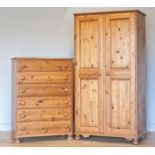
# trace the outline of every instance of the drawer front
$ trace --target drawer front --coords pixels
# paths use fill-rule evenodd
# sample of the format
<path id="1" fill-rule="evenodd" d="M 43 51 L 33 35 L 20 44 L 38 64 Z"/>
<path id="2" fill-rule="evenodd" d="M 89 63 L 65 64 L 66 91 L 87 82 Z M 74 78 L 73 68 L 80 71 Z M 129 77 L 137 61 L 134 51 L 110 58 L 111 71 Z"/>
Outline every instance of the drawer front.
<path id="1" fill-rule="evenodd" d="M 29 84 L 34 83 L 51 83 L 49 84 L 56 83 L 71 83 L 72 81 L 72 76 L 71 72 L 52 72 L 54 73 L 48 72 L 39 72 L 41 73 L 37 72 L 20 72 L 18 73 L 17 74 L 17 83 L 26 83 L 24 84 L 31 83 Z"/>
<path id="2" fill-rule="evenodd" d="M 66 120 L 71 120 L 72 116 L 72 112 L 71 110 L 73 109 L 69 108 L 65 108 L 67 109 L 18 109 L 17 112 L 17 121 L 19 122 L 24 121 L 28 122 L 35 121 L 54 121 L 52 122 Z"/>
<path id="3" fill-rule="evenodd" d="M 68 97 L 70 96 L 66 97 L 18 97 L 17 100 L 17 108 L 62 108 L 71 107 L 72 105 L 72 97 Z"/>
<path id="4" fill-rule="evenodd" d="M 72 126 L 70 121 L 54 121 L 56 122 L 50 121 L 46 121 L 44 122 L 21 122 L 17 124 L 17 130 L 16 132 L 17 136 L 27 136 L 44 135 L 48 134 L 47 135 L 59 133 L 64 133 L 64 134 L 73 132 L 72 131 Z"/>
<path id="5" fill-rule="evenodd" d="M 49 85 L 33 84 L 18 84 L 17 87 L 17 95 L 18 97 L 23 96 L 66 96 L 71 95 L 71 91 L 72 89 L 71 85 L 53 85 L 47 84 Z"/>
<path id="6" fill-rule="evenodd" d="M 70 60 L 62 60 L 58 59 L 57 61 L 57 59 L 53 60 L 45 59 L 20 59 L 22 60 L 17 60 L 16 63 L 16 67 L 18 72 L 38 72 L 36 71 L 41 72 L 62 71 L 71 71 L 72 69 L 72 61 Z"/>

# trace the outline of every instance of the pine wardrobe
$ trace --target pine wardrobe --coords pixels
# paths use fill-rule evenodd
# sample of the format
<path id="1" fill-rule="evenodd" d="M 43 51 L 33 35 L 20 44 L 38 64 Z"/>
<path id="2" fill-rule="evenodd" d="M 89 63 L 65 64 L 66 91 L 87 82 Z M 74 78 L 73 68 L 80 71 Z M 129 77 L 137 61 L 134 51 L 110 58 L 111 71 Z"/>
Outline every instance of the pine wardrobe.
<path id="1" fill-rule="evenodd" d="M 76 139 L 78 139 L 82 136 L 87 137 L 91 135 L 121 137 L 126 139 L 127 141 L 131 141 L 135 144 L 137 144 L 140 138 L 145 136 L 146 131 L 146 119 L 145 96 L 145 16 L 142 12 L 135 10 L 130 11 L 109 12 L 91 13 L 83 13 L 75 14 L 75 68 L 75 129 Z"/>

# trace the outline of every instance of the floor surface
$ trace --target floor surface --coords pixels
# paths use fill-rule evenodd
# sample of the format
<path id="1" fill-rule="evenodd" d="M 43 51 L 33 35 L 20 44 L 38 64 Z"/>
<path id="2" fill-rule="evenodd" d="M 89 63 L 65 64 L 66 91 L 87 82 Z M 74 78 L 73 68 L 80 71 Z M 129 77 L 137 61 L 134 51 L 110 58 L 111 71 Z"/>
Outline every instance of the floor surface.
<path id="1" fill-rule="evenodd" d="M 44 137 L 26 138 L 23 139 L 22 143 L 18 144 L 14 143 L 11 139 L 10 132 L 0 132 L 0 147 L 10 146 L 11 148 L 12 146 L 19 147 L 138 147 L 136 146 L 143 147 L 154 147 L 155 145 L 155 133 L 147 133 L 147 135 L 145 139 L 140 142 L 140 144 L 136 145 L 129 143 L 128 143 L 122 138 L 104 137 L 100 137 L 92 136 L 89 138 L 81 138 L 81 140 L 67 140 L 65 136 L 56 136 Z"/>

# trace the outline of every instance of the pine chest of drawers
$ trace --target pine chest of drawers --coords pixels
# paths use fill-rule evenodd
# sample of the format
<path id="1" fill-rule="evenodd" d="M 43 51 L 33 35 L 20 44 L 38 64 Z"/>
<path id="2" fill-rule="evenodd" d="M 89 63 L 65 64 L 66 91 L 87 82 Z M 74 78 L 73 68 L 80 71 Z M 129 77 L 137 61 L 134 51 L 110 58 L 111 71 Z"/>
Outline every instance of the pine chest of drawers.
<path id="1" fill-rule="evenodd" d="M 12 124 L 13 136 L 16 142 L 20 142 L 20 139 L 26 137 L 42 136 L 59 135 L 67 135 L 70 140 L 72 137 L 72 133 L 73 129 L 72 124 L 73 106 L 72 102 L 73 98 L 73 83 L 72 85 L 73 77 L 73 68 L 72 59 L 52 59 L 30 58 L 15 58 L 11 61 L 13 61 L 13 117 Z"/>

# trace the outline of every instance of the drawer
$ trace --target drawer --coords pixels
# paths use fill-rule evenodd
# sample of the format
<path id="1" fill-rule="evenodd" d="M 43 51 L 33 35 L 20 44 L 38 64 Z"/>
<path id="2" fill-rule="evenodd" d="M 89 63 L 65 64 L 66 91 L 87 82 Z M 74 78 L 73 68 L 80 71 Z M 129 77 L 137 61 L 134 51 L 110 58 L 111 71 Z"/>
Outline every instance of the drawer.
<path id="1" fill-rule="evenodd" d="M 57 59 L 18 59 L 16 62 L 16 67 L 18 72 L 45 72 L 64 71 L 71 71 L 72 69 L 72 60 L 66 59 L 67 60 Z"/>
<path id="2" fill-rule="evenodd" d="M 67 120 L 71 120 L 72 118 L 72 110 L 71 108 L 61 109 L 63 108 L 59 109 L 51 109 L 47 108 L 49 109 L 18 109 L 17 112 L 17 121 L 19 122 L 24 121 L 28 122 L 35 121 L 56 121 Z"/>
<path id="3" fill-rule="evenodd" d="M 51 133 L 51 135 L 59 133 L 61 133 L 59 134 L 63 133 L 65 134 L 70 133 L 72 132 L 72 128 L 71 121 L 54 121 L 56 122 L 50 121 L 47 121 L 43 122 L 21 122 L 17 124 L 17 130 L 16 132 L 17 136 L 31 136 L 31 135 L 33 136 L 38 135 L 36 136 L 47 135 L 45 134 L 50 135 Z"/>
<path id="4" fill-rule="evenodd" d="M 17 108 L 62 108 L 71 107 L 72 105 L 72 97 L 66 96 L 68 97 L 18 97 L 17 100 Z"/>
<path id="5" fill-rule="evenodd" d="M 72 83 L 72 76 L 71 72 L 52 72 L 54 73 L 48 72 L 39 72 L 41 73 L 37 72 L 21 72 L 17 73 L 17 83 L 26 83 L 24 84 L 30 83 L 28 84 L 35 83 L 50 83 L 48 84 L 57 83 Z"/>
<path id="6" fill-rule="evenodd" d="M 23 96 L 67 96 L 71 95 L 72 87 L 71 85 L 53 85 L 47 84 L 49 85 L 45 84 L 18 84 L 17 87 L 17 95 L 18 97 Z"/>

